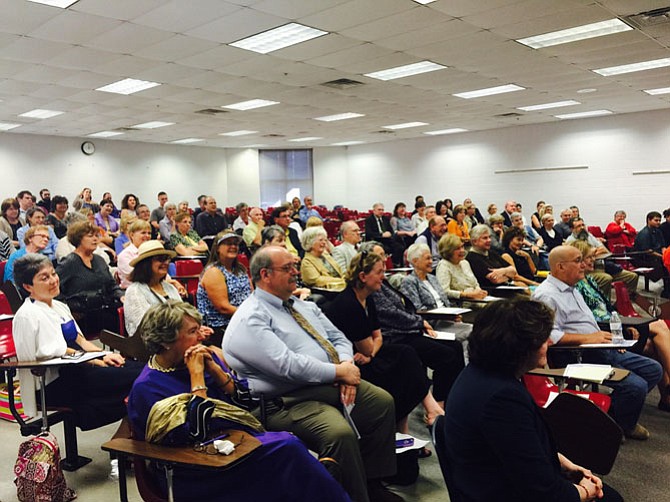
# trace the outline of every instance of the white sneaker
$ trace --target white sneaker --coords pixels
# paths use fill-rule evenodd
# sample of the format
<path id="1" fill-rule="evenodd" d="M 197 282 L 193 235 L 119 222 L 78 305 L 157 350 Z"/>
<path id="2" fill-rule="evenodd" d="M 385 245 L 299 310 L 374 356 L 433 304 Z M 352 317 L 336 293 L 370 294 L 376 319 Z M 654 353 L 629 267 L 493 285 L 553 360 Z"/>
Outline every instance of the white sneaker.
<path id="1" fill-rule="evenodd" d="M 113 460 L 110 460 L 111 471 L 110 469 L 109 479 L 113 481 L 118 481 L 119 477 L 118 463 L 118 459 L 112 459 Z"/>

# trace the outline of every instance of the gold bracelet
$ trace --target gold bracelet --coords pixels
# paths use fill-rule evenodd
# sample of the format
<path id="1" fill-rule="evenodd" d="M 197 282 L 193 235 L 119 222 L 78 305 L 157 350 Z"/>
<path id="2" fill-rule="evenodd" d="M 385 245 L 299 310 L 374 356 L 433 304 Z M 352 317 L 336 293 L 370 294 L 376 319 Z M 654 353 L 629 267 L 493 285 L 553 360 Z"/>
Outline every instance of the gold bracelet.
<path id="1" fill-rule="evenodd" d="M 231 375 L 228 373 L 226 373 L 226 374 L 228 378 L 221 386 L 223 388 L 225 388 L 232 380 L 232 375 Z"/>
<path id="2" fill-rule="evenodd" d="M 193 393 L 202 390 L 207 390 L 207 386 L 203 385 L 199 385 L 191 388 L 191 393 Z"/>

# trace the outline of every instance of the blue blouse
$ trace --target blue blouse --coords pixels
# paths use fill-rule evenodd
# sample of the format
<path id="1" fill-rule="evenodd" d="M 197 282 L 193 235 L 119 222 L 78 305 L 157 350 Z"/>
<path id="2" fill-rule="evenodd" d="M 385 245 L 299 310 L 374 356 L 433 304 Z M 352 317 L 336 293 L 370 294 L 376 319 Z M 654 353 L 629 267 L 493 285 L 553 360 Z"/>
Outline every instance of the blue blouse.
<path id="1" fill-rule="evenodd" d="M 228 299 L 230 304 L 237 307 L 247 298 L 251 295 L 251 286 L 249 278 L 246 273 L 242 273 L 236 274 L 227 270 L 224 266 L 220 265 L 215 265 L 224 275 L 228 291 Z M 197 306 L 198 310 L 203 316 L 203 324 L 213 328 L 217 328 L 226 327 L 230 321 L 230 316 L 220 313 L 211 302 L 207 293 L 200 282 L 196 294 Z"/>

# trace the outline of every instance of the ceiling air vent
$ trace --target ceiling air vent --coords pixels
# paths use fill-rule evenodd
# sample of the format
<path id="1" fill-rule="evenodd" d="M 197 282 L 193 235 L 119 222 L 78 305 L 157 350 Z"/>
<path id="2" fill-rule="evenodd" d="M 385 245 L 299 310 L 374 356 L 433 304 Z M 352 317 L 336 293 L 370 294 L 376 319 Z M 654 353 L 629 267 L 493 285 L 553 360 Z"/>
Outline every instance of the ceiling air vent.
<path id="1" fill-rule="evenodd" d="M 515 118 L 523 116 L 523 114 L 515 112 L 508 112 L 510 113 L 505 113 L 496 115 L 493 117 L 500 118 Z"/>
<path id="2" fill-rule="evenodd" d="M 362 85 L 365 83 L 345 78 L 335 80 L 319 84 L 327 87 L 334 88 L 339 90 L 343 90 Z"/>
<path id="3" fill-rule="evenodd" d="M 136 131 L 140 131 L 141 129 L 133 127 L 120 127 L 112 130 L 122 132 Z"/>
<path id="4" fill-rule="evenodd" d="M 395 131 L 391 130 L 379 130 L 377 131 L 373 131 L 373 133 L 378 134 L 395 134 Z"/>
<path id="5" fill-rule="evenodd" d="M 262 136 L 262 137 L 267 138 L 283 138 L 287 136 L 281 134 L 277 134 L 271 133 L 272 134 L 267 134 Z"/>
<path id="6" fill-rule="evenodd" d="M 204 109 L 196 111 L 195 112 L 195 113 L 200 114 L 214 116 L 216 115 L 228 113 L 228 112 L 229 111 L 220 109 L 208 108 L 209 109 Z"/>
<path id="7" fill-rule="evenodd" d="M 663 24 L 670 23 L 670 7 L 664 7 L 628 16 L 622 17 L 623 21 L 634 27 L 642 30 L 646 28 L 657 26 Z"/>

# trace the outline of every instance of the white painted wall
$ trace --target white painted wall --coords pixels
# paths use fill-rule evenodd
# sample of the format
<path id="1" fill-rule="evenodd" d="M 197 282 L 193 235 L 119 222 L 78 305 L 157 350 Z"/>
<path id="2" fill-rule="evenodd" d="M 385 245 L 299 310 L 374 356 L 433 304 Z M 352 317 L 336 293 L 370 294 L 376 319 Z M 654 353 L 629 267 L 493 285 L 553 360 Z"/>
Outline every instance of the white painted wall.
<path id="1" fill-rule="evenodd" d="M 538 198 L 546 200 L 559 210 L 573 204 L 579 205 L 588 223 L 604 226 L 609 222 L 615 209 L 622 208 L 628 212 L 630 222 L 638 228 L 643 227 L 646 211 L 670 207 L 670 174 L 633 176 L 631 171 L 670 169 L 670 111 L 657 111 L 575 121 L 569 121 L 361 146 L 314 149 L 314 201 L 329 206 L 342 204 L 352 208 L 366 209 L 379 199 L 390 209 L 401 199 L 411 207 L 415 194 L 422 193 L 430 203 L 449 196 L 457 203 L 469 195 L 483 210 L 490 201 L 501 207 L 506 199 L 515 198 L 524 204 L 525 214 L 530 215 Z M 216 195 L 220 206 L 231 206 L 242 200 L 254 205 L 259 202 L 258 155 L 253 149 L 226 149 L 141 143 L 95 139 L 97 149 L 94 155 L 86 156 L 79 150 L 82 139 L 18 134 L 0 132 L 0 197 L 12 196 L 25 187 L 36 193 L 43 186 L 72 200 L 83 186 L 91 186 L 96 200 L 106 191 L 111 191 L 118 204 L 124 193 L 132 191 L 151 207 L 156 205 L 156 191 L 165 190 L 174 202 L 186 197 L 194 207 L 196 196 L 201 193 Z M 587 165 L 586 170 L 501 174 L 494 174 L 496 169 L 572 166 Z"/>
<path id="2" fill-rule="evenodd" d="M 83 139 L 49 136 L 5 133 L 0 135 L 0 198 L 15 196 L 20 189 L 28 189 L 37 195 L 41 188 L 48 187 L 53 195 L 63 194 L 71 201 L 86 186 L 92 188 L 94 199 L 98 202 L 103 192 L 110 191 L 118 207 L 124 194 L 128 192 L 135 193 L 141 200 L 152 208 L 157 205 L 156 195 L 159 190 L 166 190 L 171 201 L 189 200 L 191 207 L 195 207 L 197 194 L 213 194 L 221 206 L 228 204 L 228 177 L 226 165 L 226 151 L 222 149 L 106 140 L 95 139 L 96 151 L 92 156 L 85 156 L 79 149 Z"/>
<path id="3" fill-rule="evenodd" d="M 331 205 L 337 203 L 356 208 L 368 208 L 380 198 L 389 211 L 397 201 L 403 201 L 412 208 L 415 194 L 423 194 L 430 203 L 449 196 L 456 203 L 469 196 L 484 211 L 489 202 L 495 202 L 501 210 L 506 199 L 513 198 L 524 204 L 524 213 L 529 217 L 539 199 L 545 200 L 559 210 L 574 204 L 579 206 L 588 224 L 607 225 L 615 210 L 621 208 L 627 211 L 629 221 L 637 228 L 644 226 L 644 215 L 651 210 L 662 210 L 670 206 L 670 174 L 632 175 L 633 171 L 670 169 L 670 111 L 657 111 L 607 117 L 516 127 L 487 131 L 332 149 L 325 165 L 316 165 L 315 195 L 318 201 Z M 576 170 L 506 174 L 494 174 L 496 170 L 561 166 L 588 166 L 587 170 Z"/>

